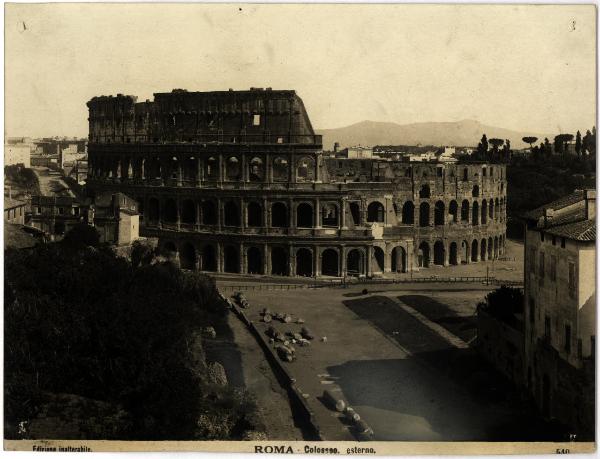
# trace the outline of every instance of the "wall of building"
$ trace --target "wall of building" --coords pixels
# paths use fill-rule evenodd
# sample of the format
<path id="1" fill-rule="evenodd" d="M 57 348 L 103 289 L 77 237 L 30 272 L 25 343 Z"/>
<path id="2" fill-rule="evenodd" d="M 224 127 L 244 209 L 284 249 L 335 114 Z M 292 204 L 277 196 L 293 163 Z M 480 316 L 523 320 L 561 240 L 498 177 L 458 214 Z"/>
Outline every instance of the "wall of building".
<path id="1" fill-rule="evenodd" d="M 27 168 L 31 168 L 31 145 L 16 144 L 12 145 L 4 145 L 4 165 L 6 166 L 19 164 L 23 164 Z"/>
<path id="2" fill-rule="evenodd" d="M 4 208 L 4 221 L 8 223 L 21 224 L 22 226 L 25 222 L 25 205 L 20 206 L 9 208 Z"/>

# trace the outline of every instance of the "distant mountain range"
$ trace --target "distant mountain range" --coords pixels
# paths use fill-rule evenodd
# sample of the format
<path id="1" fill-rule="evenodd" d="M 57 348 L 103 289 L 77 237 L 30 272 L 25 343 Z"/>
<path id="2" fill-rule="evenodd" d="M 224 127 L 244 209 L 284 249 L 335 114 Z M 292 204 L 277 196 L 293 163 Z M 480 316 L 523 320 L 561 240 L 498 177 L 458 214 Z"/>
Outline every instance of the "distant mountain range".
<path id="1" fill-rule="evenodd" d="M 493 138 L 509 139 L 513 148 L 523 148 L 527 146 L 521 139 L 526 136 L 535 136 L 542 140 L 545 136 L 552 140 L 549 134 L 538 134 L 531 132 L 520 132 L 508 129 L 484 125 L 474 120 L 464 120 L 456 122 L 425 122 L 401 125 L 396 123 L 386 122 L 364 121 L 346 127 L 316 130 L 317 134 L 323 134 L 323 148 L 332 151 L 334 142 L 339 142 L 342 147 L 361 145 L 365 146 L 386 145 L 416 145 L 453 146 L 469 146 L 476 147 L 485 132 L 488 139 Z"/>

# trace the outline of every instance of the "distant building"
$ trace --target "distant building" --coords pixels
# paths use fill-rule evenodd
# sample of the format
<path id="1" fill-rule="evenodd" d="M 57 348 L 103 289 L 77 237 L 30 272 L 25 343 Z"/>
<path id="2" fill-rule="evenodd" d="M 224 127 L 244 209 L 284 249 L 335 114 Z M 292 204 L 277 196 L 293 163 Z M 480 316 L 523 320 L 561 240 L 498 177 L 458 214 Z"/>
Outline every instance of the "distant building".
<path id="1" fill-rule="evenodd" d="M 351 159 L 369 159 L 373 158 L 373 149 L 369 147 L 357 146 L 352 146 L 354 147 L 349 147 L 341 150 L 337 152 L 335 156 L 337 157 Z"/>
<path id="2" fill-rule="evenodd" d="M 525 361 L 526 385 L 545 417 L 559 420 L 582 438 L 593 440 L 595 405 L 594 365 L 596 325 L 596 276 L 595 261 L 596 255 L 595 190 L 580 190 L 525 214 L 525 321 Z"/>
<path id="3" fill-rule="evenodd" d="M 7 166 L 21 164 L 27 168 L 31 167 L 31 156 L 32 146 L 28 144 L 4 144 L 4 165 Z"/>
<path id="4" fill-rule="evenodd" d="M 5 196 L 4 199 L 4 222 L 11 223 L 23 225 L 25 221 L 26 207 L 27 203 L 26 202 L 10 198 Z"/>

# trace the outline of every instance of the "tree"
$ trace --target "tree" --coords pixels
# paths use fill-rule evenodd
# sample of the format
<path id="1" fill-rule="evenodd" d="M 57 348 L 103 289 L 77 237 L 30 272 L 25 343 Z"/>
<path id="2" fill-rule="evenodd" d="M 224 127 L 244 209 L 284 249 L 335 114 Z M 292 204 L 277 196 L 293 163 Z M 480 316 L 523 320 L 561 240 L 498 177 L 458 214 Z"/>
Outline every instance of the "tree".
<path id="1" fill-rule="evenodd" d="M 84 223 L 79 223 L 66 233 L 62 241 L 64 245 L 74 248 L 79 248 L 88 246 L 92 247 L 96 247 L 99 245 L 100 235 L 94 227 Z"/>
<path id="2" fill-rule="evenodd" d="M 492 158 L 497 160 L 498 156 L 498 148 L 504 144 L 504 139 L 492 138 L 488 140 L 490 141 L 489 142 L 492 146 Z"/>
<path id="3" fill-rule="evenodd" d="M 523 142 L 530 144 L 530 149 L 534 148 L 533 147 L 533 143 L 535 143 L 538 139 L 537 137 L 529 136 L 528 137 L 524 137 L 522 138 Z"/>
<path id="4" fill-rule="evenodd" d="M 578 156 L 581 156 L 582 144 L 582 140 L 580 131 L 578 130 L 576 134 L 576 137 L 575 150 Z"/>
<path id="5" fill-rule="evenodd" d="M 548 158 L 549 157 L 552 155 L 552 148 L 548 138 L 546 137 L 544 140 L 544 146 L 545 154 Z"/>
<path id="6" fill-rule="evenodd" d="M 488 147 L 488 142 L 486 134 L 484 133 L 478 145 L 477 150 L 477 158 L 483 160 L 487 158 L 488 151 L 489 145 Z"/>

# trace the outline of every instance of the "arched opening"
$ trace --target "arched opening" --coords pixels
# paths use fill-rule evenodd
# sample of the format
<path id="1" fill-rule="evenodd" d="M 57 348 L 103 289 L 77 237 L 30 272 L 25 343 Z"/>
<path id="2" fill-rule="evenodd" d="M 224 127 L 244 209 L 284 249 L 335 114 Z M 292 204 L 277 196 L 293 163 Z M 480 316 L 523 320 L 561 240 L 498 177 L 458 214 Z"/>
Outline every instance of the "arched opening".
<path id="1" fill-rule="evenodd" d="M 205 225 L 215 225 L 217 222 L 217 217 L 216 206 L 213 201 L 203 201 L 201 206 L 202 210 L 202 223 Z"/>
<path id="2" fill-rule="evenodd" d="M 367 222 L 384 222 L 385 217 L 384 212 L 384 206 L 380 202 L 374 201 L 369 204 L 367 210 Z"/>
<path id="3" fill-rule="evenodd" d="M 247 219 L 249 227 L 258 227 L 262 226 L 262 207 L 259 203 L 255 202 L 250 202 L 247 206 Z"/>
<path id="4" fill-rule="evenodd" d="M 297 223 L 297 227 L 302 228 L 313 228 L 313 208 L 311 204 L 307 203 L 300 203 L 297 207 L 296 211 Z"/>
<path id="5" fill-rule="evenodd" d="M 419 198 L 424 199 L 430 198 L 430 187 L 427 185 L 422 185 L 419 192 Z"/>
<path id="6" fill-rule="evenodd" d="M 323 275 L 339 277 L 339 261 L 338 252 L 335 250 L 330 248 L 323 251 L 321 257 L 321 272 Z"/>
<path id="7" fill-rule="evenodd" d="M 434 212 L 434 222 L 435 226 L 443 226 L 445 223 L 445 206 L 443 202 L 441 201 L 437 201 L 435 205 Z"/>
<path id="8" fill-rule="evenodd" d="M 148 221 L 151 222 L 158 222 L 160 217 L 160 209 L 159 202 L 157 198 L 150 198 L 148 202 Z"/>
<path id="9" fill-rule="evenodd" d="M 176 222 L 177 220 L 177 205 L 174 199 L 167 199 L 165 202 L 164 214 L 164 218 L 165 222 L 172 223 Z"/>
<path id="10" fill-rule="evenodd" d="M 203 248 L 200 261 L 201 263 L 200 269 L 204 271 L 208 271 L 213 272 L 217 270 L 217 264 L 215 248 L 211 245 L 205 245 Z"/>
<path id="11" fill-rule="evenodd" d="M 260 249 L 256 247 L 249 247 L 247 251 L 247 270 L 249 274 L 263 274 L 263 265 L 262 254 Z"/>
<path id="12" fill-rule="evenodd" d="M 498 259 L 499 255 L 499 240 L 497 236 L 494 239 L 494 245 L 493 243 L 494 251 L 494 259 Z"/>
<path id="13" fill-rule="evenodd" d="M 461 221 L 468 222 L 469 218 L 469 204 L 468 200 L 463 200 L 461 206 Z"/>
<path id="14" fill-rule="evenodd" d="M 311 277 L 313 274 L 313 264 L 312 253 L 309 249 L 303 248 L 299 248 L 296 253 L 296 275 L 300 276 L 304 276 Z"/>
<path id="15" fill-rule="evenodd" d="M 372 265 L 372 269 L 373 273 L 383 273 L 385 268 L 385 258 L 384 251 L 380 247 L 374 246 L 373 249 Z"/>
<path id="16" fill-rule="evenodd" d="M 358 203 L 354 202 L 350 202 L 349 204 L 350 208 L 350 211 L 354 225 L 359 226 L 360 224 L 360 208 Z"/>
<path id="17" fill-rule="evenodd" d="M 421 267 L 429 267 L 430 259 L 430 251 L 429 244 L 425 242 L 423 242 L 419 245 L 417 254 L 418 266 Z"/>
<path id="18" fill-rule="evenodd" d="M 480 249 L 480 259 L 481 261 L 485 261 L 486 260 L 487 252 L 487 242 L 485 238 L 481 240 Z"/>
<path id="19" fill-rule="evenodd" d="M 479 205 L 477 201 L 474 201 L 472 207 L 472 225 L 476 227 L 479 223 Z"/>
<path id="20" fill-rule="evenodd" d="M 232 181 L 236 181 L 240 179 L 240 173 L 241 169 L 240 166 L 240 162 L 238 158 L 234 156 L 228 158 L 226 165 L 226 176 L 228 180 Z"/>
<path id="21" fill-rule="evenodd" d="M 450 245 L 449 250 L 449 263 L 452 265 L 458 265 L 458 252 L 457 243 L 453 241 Z"/>
<path id="22" fill-rule="evenodd" d="M 497 221 L 498 219 L 498 214 L 500 209 L 499 206 L 499 201 L 497 197 L 495 200 L 495 204 L 494 209 L 495 211 L 494 216 Z"/>
<path id="23" fill-rule="evenodd" d="M 327 227 L 339 227 L 338 214 L 338 208 L 336 204 L 332 203 L 326 203 L 322 205 L 322 226 Z"/>
<path id="24" fill-rule="evenodd" d="M 288 227 L 289 223 L 287 212 L 287 205 L 281 202 L 277 202 L 272 204 L 271 209 L 271 227 Z"/>
<path id="25" fill-rule="evenodd" d="M 192 224 L 196 224 L 196 203 L 191 200 L 184 200 L 182 203 L 181 219 L 183 223 Z"/>
<path id="26" fill-rule="evenodd" d="M 195 270 L 196 268 L 196 251 L 194 247 L 191 243 L 187 242 L 183 246 L 180 253 L 180 266 L 182 269 Z"/>
<path id="27" fill-rule="evenodd" d="M 284 158 L 280 157 L 276 157 L 273 161 L 273 181 L 289 181 L 289 171 L 288 160 Z"/>
<path id="28" fill-rule="evenodd" d="M 185 182 L 191 183 L 195 182 L 197 178 L 197 172 L 198 168 L 197 163 L 198 160 L 194 157 L 189 157 L 184 161 L 183 174 L 183 178 Z"/>
<path id="29" fill-rule="evenodd" d="M 313 181 L 315 176 L 315 163 L 313 158 L 309 157 L 303 157 L 298 160 L 297 165 L 297 181 Z"/>
<path id="30" fill-rule="evenodd" d="M 493 199 L 490 199 L 489 204 L 489 218 L 492 222 L 494 218 L 494 203 Z"/>
<path id="31" fill-rule="evenodd" d="M 467 241 L 462 241 L 461 246 L 461 260 L 462 264 L 467 264 L 470 258 L 469 247 L 469 245 Z"/>
<path id="32" fill-rule="evenodd" d="M 407 271 L 406 264 L 407 266 L 406 259 L 406 252 L 403 247 L 397 246 L 399 247 L 394 247 L 391 253 L 391 272 L 401 272 L 403 273 Z"/>
<path id="33" fill-rule="evenodd" d="M 487 202 L 484 198 L 482 201 L 481 208 L 481 224 L 486 224 L 487 222 L 487 217 L 488 211 L 487 206 Z"/>
<path id="34" fill-rule="evenodd" d="M 492 237 L 489 237 L 487 242 L 487 246 L 488 254 L 487 259 L 489 260 L 493 259 L 493 241 Z"/>
<path id="35" fill-rule="evenodd" d="M 287 253 L 286 248 L 276 246 L 271 248 L 271 274 L 276 275 L 281 275 L 285 276 L 289 275 L 289 267 Z"/>
<path id="36" fill-rule="evenodd" d="M 452 200 L 450 203 L 449 208 L 449 213 L 451 217 L 451 221 L 455 223 L 458 222 L 458 205 L 456 201 Z"/>
<path id="37" fill-rule="evenodd" d="M 353 249 L 348 252 L 347 257 L 347 275 L 352 276 L 357 276 L 364 275 L 364 270 L 363 253 L 357 249 Z"/>
<path id="38" fill-rule="evenodd" d="M 474 239 L 471 245 L 471 261 L 474 262 L 478 261 L 478 253 L 479 255 L 478 248 L 478 241 Z"/>
<path id="39" fill-rule="evenodd" d="M 472 189 L 472 197 L 479 197 L 479 187 L 478 185 L 474 185 Z"/>
<path id="40" fill-rule="evenodd" d="M 224 226 L 240 227 L 240 217 L 238 207 L 236 203 L 232 201 L 228 201 L 230 202 L 225 203 L 224 210 Z"/>
<path id="41" fill-rule="evenodd" d="M 412 201 L 408 201 L 404 203 L 402 210 L 402 223 L 404 224 L 408 224 L 413 225 L 414 223 L 414 215 L 415 209 L 414 205 Z"/>
<path id="42" fill-rule="evenodd" d="M 240 269 L 238 248 L 231 246 L 226 246 L 224 249 L 224 271 L 231 273 L 239 273 Z"/>
<path id="43" fill-rule="evenodd" d="M 463 176 L 462 181 L 468 181 L 468 170 L 469 169 L 465 168 L 463 170 Z"/>
<path id="44" fill-rule="evenodd" d="M 260 182 L 264 180 L 264 168 L 262 159 L 258 157 L 255 157 L 251 159 L 249 166 L 249 180 L 252 182 Z"/>
<path id="45" fill-rule="evenodd" d="M 430 208 L 429 204 L 426 202 L 424 202 L 420 204 L 419 222 L 419 226 L 421 227 L 425 227 L 429 226 L 429 222 Z"/>
<path id="46" fill-rule="evenodd" d="M 204 166 L 204 174 L 206 179 L 214 179 L 218 178 L 218 163 L 217 159 L 213 157 L 209 157 L 205 162 Z"/>
<path id="47" fill-rule="evenodd" d="M 443 265 L 444 263 L 444 251 L 445 253 L 444 245 L 442 241 L 436 241 L 434 245 L 434 264 L 439 265 Z"/>
<path id="48" fill-rule="evenodd" d="M 168 163 L 169 178 L 173 180 L 177 180 L 179 177 L 179 161 L 177 157 L 171 157 Z"/>

